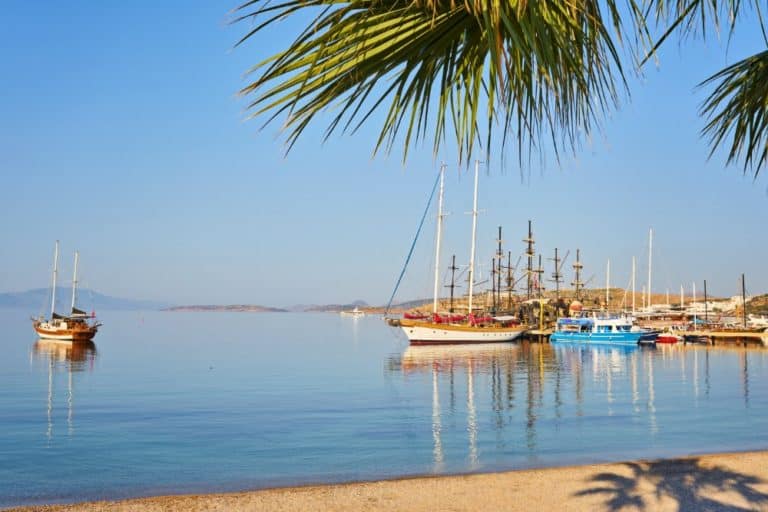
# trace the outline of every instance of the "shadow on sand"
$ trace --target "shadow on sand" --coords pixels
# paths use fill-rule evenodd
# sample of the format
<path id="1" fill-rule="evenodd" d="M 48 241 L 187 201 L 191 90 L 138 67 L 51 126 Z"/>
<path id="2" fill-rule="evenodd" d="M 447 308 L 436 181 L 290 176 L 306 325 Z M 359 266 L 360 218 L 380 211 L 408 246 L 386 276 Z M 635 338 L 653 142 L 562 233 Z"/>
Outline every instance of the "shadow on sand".
<path id="1" fill-rule="evenodd" d="M 768 510 L 768 494 L 754 487 L 767 482 L 758 477 L 737 472 L 720 466 L 708 467 L 702 466 L 698 458 L 646 462 L 642 461 L 622 464 L 629 470 L 615 473 L 604 472 L 593 475 L 588 481 L 595 486 L 578 492 L 574 496 L 604 495 L 606 510 L 656 510 L 659 501 L 663 500 L 677 511 L 727 511 Z"/>

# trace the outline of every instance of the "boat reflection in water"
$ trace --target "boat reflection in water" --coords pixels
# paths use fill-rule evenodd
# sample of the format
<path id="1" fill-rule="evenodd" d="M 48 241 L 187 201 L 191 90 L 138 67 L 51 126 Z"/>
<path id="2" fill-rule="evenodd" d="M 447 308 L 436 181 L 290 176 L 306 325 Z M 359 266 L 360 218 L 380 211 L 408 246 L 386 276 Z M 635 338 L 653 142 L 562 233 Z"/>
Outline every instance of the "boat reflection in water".
<path id="1" fill-rule="evenodd" d="M 718 428 L 709 417 L 713 408 L 730 408 L 734 416 L 746 416 L 750 394 L 748 364 L 759 364 L 761 376 L 768 373 L 768 350 L 721 350 L 717 347 L 661 347 L 554 345 L 524 342 L 517 344 L 430 346 L 410 346 L 401 354 L 390 356 L 385 367 L 390 375 L 401 375 L 409 388 L 431 389 L 432 460 L 435 472 L 521 467 L 539 464 L 582 462 L 590 458 L 608 460 L 613 454 L 626 450 L 641 457 L 650 446 L 665 448 L 666 439 L 690 433 L 692 443 L 708 443 Z M 728 393 L 743 394 L 743 405 L 723 398 Z M 710 382 L 714 377 L 724 393 L 710 394 Z M 718 359 L 718 372 L 710 376 L 710 358 Z M 707 419 L 691 429 L 690 417 Z M 567 454 L 554 461 L 555 453 Z"/>
<path id="2" fill-rule="evenodd" d="M 53 418 L 55 397 L 55 373 L 67 373 L 67 414 L 66 419 L 67 435 L 71 436 L 74 432 L 74 389 L 73 374 L 93 370 L 97 355 L 96 346 L 92 341 L 72 343 L 41 339 L 35 342 L 32 347 L 32 358 L 48 365 L 47 422 L 46 438 L 50 441 L 54 435 L 54 422 Z"/>

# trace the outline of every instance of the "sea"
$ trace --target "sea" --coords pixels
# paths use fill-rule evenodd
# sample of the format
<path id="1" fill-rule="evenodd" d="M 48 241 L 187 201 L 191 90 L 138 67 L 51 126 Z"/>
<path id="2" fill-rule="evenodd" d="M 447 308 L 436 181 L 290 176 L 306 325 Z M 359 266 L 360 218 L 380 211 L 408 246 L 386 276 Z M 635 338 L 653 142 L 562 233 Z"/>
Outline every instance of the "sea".
<path id="1" fill-rule="evenodd" d="M 376 316 L 348 317 L 330 313 L 100 312 L 103 325 L 91 346 L 73 346 L 36 340 L 27 311 L 1 310 L 0 319 L 0 471 L 0 507 L 172 494 L 232 491 L 310 484 L 376 480 L 419 475 L 444 475 L 749 450 L 768 449 L 768 350 L 762 348 L 691 346 L 668 346 L 627 348 L 568 346 L 522 342 L 474 346 L 410 347 L 403 335 Z"/>

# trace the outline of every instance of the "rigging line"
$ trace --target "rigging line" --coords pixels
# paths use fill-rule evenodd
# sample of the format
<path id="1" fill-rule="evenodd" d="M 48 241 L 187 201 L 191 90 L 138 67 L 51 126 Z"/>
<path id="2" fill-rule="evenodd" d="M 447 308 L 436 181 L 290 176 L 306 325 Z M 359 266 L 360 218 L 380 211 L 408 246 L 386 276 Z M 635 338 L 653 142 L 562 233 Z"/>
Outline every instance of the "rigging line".
<path id="1" fill-rule="evenodd" d="M 417 229 L 416 234 L 412 243 L 404 264 L 388 303 L 385 312 L 386 316 L 389 312 L 392 302 L 407 268 L 409 262 L 413 253 L 414 249 L 430 208 L 430 206 L 439 182 L 440 173 L 438 173 L 421 220 Z"/>

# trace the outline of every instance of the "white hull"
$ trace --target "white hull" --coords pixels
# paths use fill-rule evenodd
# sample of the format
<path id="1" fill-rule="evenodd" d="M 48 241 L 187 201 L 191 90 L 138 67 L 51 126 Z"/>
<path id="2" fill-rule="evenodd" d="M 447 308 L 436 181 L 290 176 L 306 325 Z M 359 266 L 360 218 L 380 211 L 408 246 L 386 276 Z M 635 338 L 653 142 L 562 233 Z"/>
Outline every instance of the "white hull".
<path id="1" fill-rule="evenodd" d="M 72 342 L 74 339 L 71 334 L 59 335 L 42 334 L 38 333 L 39 338 L 42 340 L 49 340 L 65 342 Z"/>
<path id="2" fill-rule="evenodd" d="M 426 325 L 402 325 L 401 327 L 412 344 L 447 344 L 470 343 L 486 343 L 509 342 L 519 338 L 526 330 L 520 327 L 510 328 L 493 328 L 458 326 L 443 326 L 428 324 Z"/>

